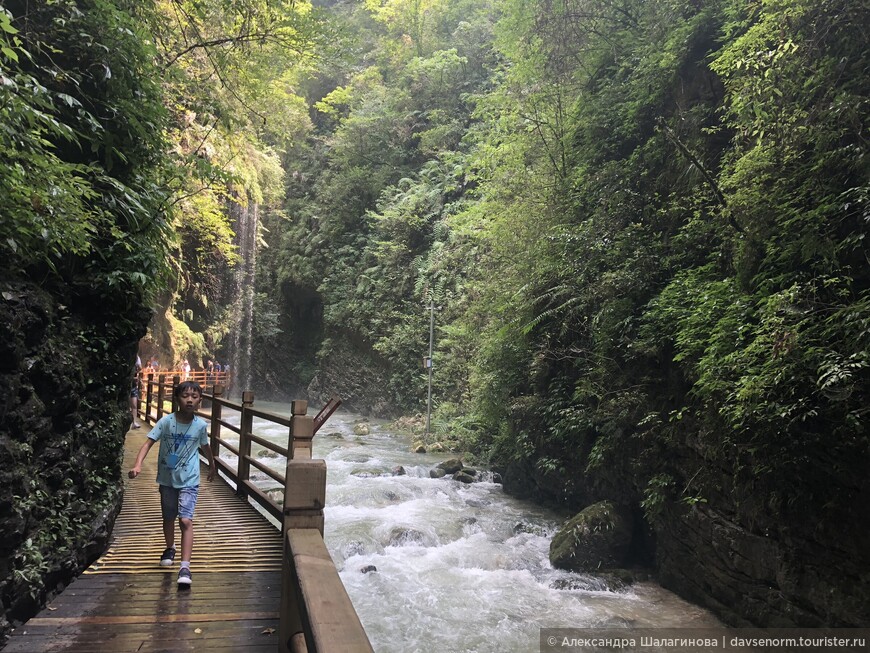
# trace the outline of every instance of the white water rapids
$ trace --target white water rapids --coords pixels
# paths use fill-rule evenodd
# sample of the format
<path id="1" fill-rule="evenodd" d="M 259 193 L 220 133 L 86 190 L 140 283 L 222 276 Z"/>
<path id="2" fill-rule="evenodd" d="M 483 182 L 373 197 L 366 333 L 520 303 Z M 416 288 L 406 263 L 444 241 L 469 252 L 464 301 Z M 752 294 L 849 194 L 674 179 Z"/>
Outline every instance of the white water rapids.
<path id="1" fill-rule="evenodd" d="M 328 473 L 325 518 L 325 541 L 373 646 L 380 653 L 403 653 L 443 651 L 475 653 L 538 652 L 540 628 L 717 627 L 722 625 L 706 611 L 684 601 L 654 583 L 646 582 L 612 591 L 597 577 L 552 569 L 548 557 L 550 539 L 567 516 L 509 497 L 497 483 L 481 482 L 465 485 L 447 478 L 431 479 L 428 471 L 453 454 L 411 454 L 409 437 L 391 431 L 387 424 L 373 419 L 369 436 L 353 435 L 354 415 L 339 412 L 331 417 L 314 438 L 314 457 L 326 459 Z M 255 420 L 254 433 L 287 446 L 287 428 Z M 289 415 L 289 404 L 257 402 L 258 409 Z M 277 485 L 263 474 L 253 477 L 264 489 Z M 285 460 L 261 457 L 264 464 L 283 465 Z M 392 475 L 392 470 L 401 464 L 407 475 Z"/>

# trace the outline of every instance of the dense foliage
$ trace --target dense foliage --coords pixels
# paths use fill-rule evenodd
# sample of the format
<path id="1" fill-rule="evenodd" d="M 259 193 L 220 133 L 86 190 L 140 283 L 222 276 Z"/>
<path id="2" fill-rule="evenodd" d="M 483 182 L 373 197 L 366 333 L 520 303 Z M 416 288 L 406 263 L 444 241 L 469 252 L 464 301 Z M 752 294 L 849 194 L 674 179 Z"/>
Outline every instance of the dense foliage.
<path id="1" fill-rule="evenodd" d="M 0 241 L 4 262 L 12 269 L 29 266 L 48 268 L 62 277 L 81 273 L 83 266 L 92 265 L 114 273 L 107 278 L 97 273 L 98 283 L 106 283 L 106 296 L 132 293 L 131 306 L 138 305 L 149 280 L 164 262 L 158 206 L 167 198 L 159 184 L 165 116 L 156 85 L 142 70 L 150 67 L 153 56 L 132 17 L 109 2 L 96 1 L 83 8 L 72 2 L 40 3 L 6 3 L 0 17 L 3 47 L 0 51 L 0 109 L 2 116 L 0 179 L 3 195 Z"/>
<path id="2" fill-rule="evenodd" d="M 650 529 L 664 533 L 692 510 L 709 504 L 718 516 L 788 549 L 789 560 L 808 556 L 821 529 L 835 529 L 848 547 L 861 540 L 870 439 L 865 426 L 870 388 L 868 276 L 868 58 L 864 35 L 868 7 L 843 0 L 719 0 L 703 3 L 656 0 L 479 3 L 371 1 L 364 8 L 340 5 L 334 16 L 354 29 L 351 63 L 328 62 L 305 91 L 315 111 L 313 136 L 293 151 L 286 206 L 291 223 L 271 240 L 260 287 L 289 315 L 302 299 L 320 310 L 299 344 L 318 391 L 362 364 L 369 379 L 369 396 L 355 384 L 344 391 L 350 403 L 374 411 L 415 412 L 424 408 L 428 303 L 437 305 L 434 436 L 532 480 L 529 494 L 578 506 L 607 497 L 638 506 Z M 822 607 L 849 623 L 846 608 Z M 853 576 L 866 561 L 848 562 Z"/>
<path id="3" fill-rule="evenodd" d="M 12 620 L 29 617 L 45 597 L 91 562 L 104 546 L 121 497 L 120 467 L 134 359 L 155 307 L 150 340 L 166 346 L 167 363 L 177 356 L 208 353 L 209 328 L 228 331 L 226 308 L 208 303 L 226 292 L 221 274 L 237 260 L 227 208 L 251 202 L 274 206 L 282 191 L 280 163 L 269 145 L 282 146 L 295 133 L 285 121 L 292 118 L 302 130 L 308 119 L 284 89 L 268 89 L 275 78 L 255 72 L 268 69 L 289 80 L 286 61 L 304 59 L 311 39 L 311 6 L 305 3 L 247 2 L 232 3 L 130 2 L 123 0 L 64 0 L 11 2 L 0 7 L 0 274 L 3 283 L 0 310 L 5 333 L 0 346 L 2 489 L 0 493 L 0 637 Z M 274 121 L 264 130 L 261 123 L 266 111 Z"/>
<path id="4" fill-rule="evenodd" d="M 165 365 L 231 354 L 244 294 L 251 311 L 254 391 L 340 393 L 348 406 L 385 414 L 416 413 L 425 407 L 430 305 L 436 310 L 433 438 L 532 479 L 536 496 L 577 506 L 605 497 L 637 506 L 652 530 L 708 504 L 751 533 L 790 542 L 832 524 L 849 523 L 844 539 L 860 537 L 854 510 L 866 488 L 870 307 L 868 292 L 867 6 L 847 0 L 564 0 L 413 0 L 342 2 L 60 0 L 6 3 L 0 14 L 0 244 L 5 268 L 25 277 L 78 288 L 91 306 L 112 306 L 116 326 L 149 299 L 158 310 L 146 343 Z M 242 287 L 240 214 L 258 215 L 256 287 Z M 90 331 L 81 335 L 100 357 L 114 340 Z M 116 387 L 116 377 L 88 381 Z"/>
<path id="5" fill-rule="evenodd" d="M 156 356 L 162 366 L 176 369 L 185 357 L 195 366 L 204 365 L 206 359 L 219 354 L 225 363 L 232 344 L 231 332 L 240 317 L 239 295 L 233 275 L 239 275 L 239 250 L 243 237 L 231 215 L 255 206 L 264 214 L 279 213 L 284 181 L 279 155 L 296 139 L 305 135 L 310 123 L 303 102 L 293 93 L 293 85 L 311 56 L 317 37 L 317 16 L 309 3 L 248 0 L 232 3 L 169 1 L 157 2 L 143 19 L 155 46 L 155 60 L 162 82 L 163 99 L 171 118 L 167 136 L 172 145 L 174 173 L 167 181 L 174 238 L 168 259 L 171 269 L 158 302 L 158 310 L 143 347 L 143 354 Z"/>
<path id="6" fill-rule="evenodd" d="M 0 634 L 8 627 L 7 618 L 25 619 L 57 584 L 67 581 L 96 555 L 120 495 L 120 457 L 136 342 L 144 333 L 156 280 L 165 266 L 167 224 L 161 208 L 166 204 L 165 112 L 153 67 L 153 51 L 124 3 L 94 0 L 85 2 L 5 2 L 0 11 L 0 207 L 0 319 L 4 327 L 0 353 L 0 450 L 2 457 L 0 481 L 0 583 Z"/>
<path id="7" fill-rule="evenodd" d="M 310 373 L 345 349 L 367 353 L 372 375 L 394 410 L 420 410 L 426 385 L 418 359 L 426 352 L 428 302 L 438 304 L 436 394 L 441 435 L 466 434 L 468 446 L 496 452 L 500 460 L 529 458 L 543 471 L 608 470 L 614 464 L 639 466 L 638 488 L 651 509 L 679 482 L 676 471 L 642 469 L 646 454 L 695 433 L 707 453 L 783 499 L 823 447 L 848 460 L 866 449 L 867 347 L 867 170 L 865 149 L 867 57 L 861 40 L 864 9 L 849 2 L 711 2 L 703 6 L 663 0 L 655 2 L 506 3 L 498 16 L 484 4 L 379 2 L 336 8 L 336 17 L 356 30 L 352 49 L 365 64 L 329 62 L 305 91 L 316 112 L 314 136 L 291 152 L 286 225 L 276 226 L 263 271 L 263 290 L 285 308 L 301 295 L 322 302 L 322 326 L 289 325 L 319 334 L 319 353 L 303 338 Z M 676 498 L 703 501 L 703 473 Z"/>

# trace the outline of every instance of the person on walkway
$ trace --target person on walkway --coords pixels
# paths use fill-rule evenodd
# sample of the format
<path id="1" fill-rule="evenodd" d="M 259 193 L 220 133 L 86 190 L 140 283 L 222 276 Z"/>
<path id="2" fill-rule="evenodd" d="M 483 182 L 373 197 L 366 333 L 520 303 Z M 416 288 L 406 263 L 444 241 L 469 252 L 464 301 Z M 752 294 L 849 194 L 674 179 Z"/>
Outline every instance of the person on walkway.
<path id="1" fill-rule="evenodd" d="M 132 417 L 132 427 L 134 430 L 142 427 L 137 418 L 138 407 L 140 394 L 139 385 L 139 377 L 142 369 L 141 358 L 137 355 L 135 367 L 135 372 L 132 380 L 129 404 Z"/>
<path id="2" fill-rule="evenodd" d="M 154 443 L 159 441 L 157 482 L 159 486 L 163 524 L 163 530 L 166 546 L 160 560 L 160 566 L 172 566 L 176 554 L 174 521 L 178 518 L 181 534 L 181 561 L 177 581 L 180 589 L 192 585 L 190 566 L 193 544 L 193 518 L 200 482 L 200 466 L 197 452 L 201 451 L 209 462 L 208 481 L 212 481 L 216 475 L 216 466 L 208 438 L 206 421 L 195 415 L 202 398 L 202 387 L 194 381 L 185 381 L 176 386 L 173 394 L 178 406 L 177 411 L 164 416 L 157 422 L 139 451 L 134 465 L 127 475 L 134 480 L 141 472 L 141 466 Z"/>

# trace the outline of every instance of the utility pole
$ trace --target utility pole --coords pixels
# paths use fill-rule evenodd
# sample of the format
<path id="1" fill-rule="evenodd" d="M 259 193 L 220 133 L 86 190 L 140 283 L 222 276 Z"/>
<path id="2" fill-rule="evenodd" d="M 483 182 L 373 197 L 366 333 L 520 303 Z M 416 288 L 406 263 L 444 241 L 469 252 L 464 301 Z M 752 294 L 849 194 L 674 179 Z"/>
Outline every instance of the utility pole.
<path id="1" fill-rule="evenodd" d="M 426 362 L 428 370 L 428 386 L 427 409 L 425 434 L 428 439 L 430 431 L 431 400 L 432 396 L 433 356 L 434 328 L 434 301 L 430 299 L 430 322 L 429 353 Z"/>

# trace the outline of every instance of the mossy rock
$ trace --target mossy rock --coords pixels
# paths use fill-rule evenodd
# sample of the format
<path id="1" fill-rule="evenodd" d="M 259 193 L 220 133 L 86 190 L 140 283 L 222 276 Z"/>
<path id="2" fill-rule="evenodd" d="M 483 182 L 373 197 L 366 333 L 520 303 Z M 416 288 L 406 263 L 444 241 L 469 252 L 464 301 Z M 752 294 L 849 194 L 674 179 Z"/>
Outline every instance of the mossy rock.
<path id="1" fill-rule="evenodd" d="M 365 422 L 354 424 L 353 429 L 354 434 L 359 436 L 370 435 L 370 425 Z"/>
<path id="2" fill-rule="evenodd" d="M 461 460 L 456 458 L 454 458 L 442 462 L 437 465 L 437 467 L 442 469 L 448 474 L 453 474 L 462 470 L 463 468 L 463 464 Z"/>
<path id="3" fill-rule="evenodd" d="M 578 572 L 621 567 L 626 563 L 630 552 L 632 537 L 632 520 L 630 511 L 609 501 L 601 501 L 586 508 L 571 519 L 560 529 L 551 542 L 549 555 L 551 564 L 557 568 Z"/>

